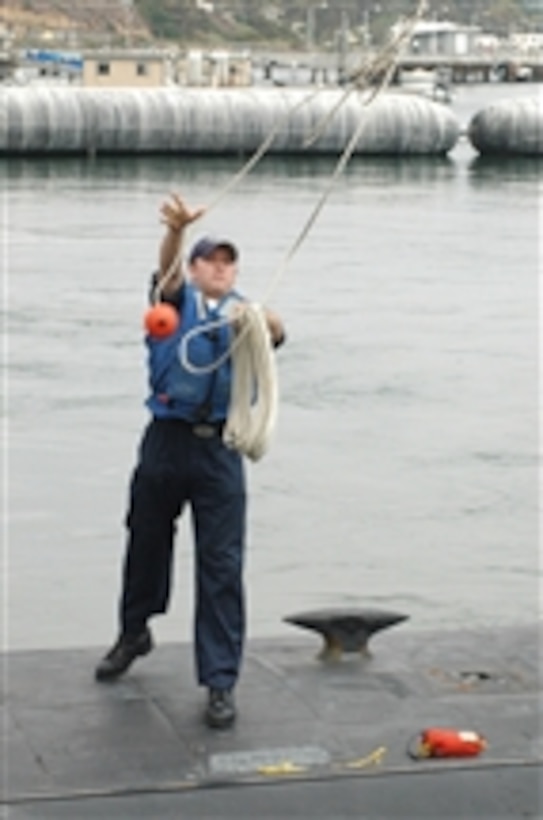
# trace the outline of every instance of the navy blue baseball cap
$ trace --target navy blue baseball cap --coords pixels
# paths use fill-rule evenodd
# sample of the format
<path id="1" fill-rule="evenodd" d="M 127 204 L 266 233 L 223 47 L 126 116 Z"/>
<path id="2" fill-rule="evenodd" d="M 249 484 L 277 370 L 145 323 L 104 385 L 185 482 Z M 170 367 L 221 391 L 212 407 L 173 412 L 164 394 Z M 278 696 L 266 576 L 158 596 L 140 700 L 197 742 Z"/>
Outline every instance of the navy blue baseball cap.
<path id="1" fill-rule="evenodd" d="M 195 243 L 191 250 L 188 259 L 190 265 L 198 258 L 208 259 L 217 249 L 225 249 L 229 254 L 233 263 L 238 260 L 238 251 L 235 245 L 228 240 L 216 239 L 212 237 L 203 237 Z"/>

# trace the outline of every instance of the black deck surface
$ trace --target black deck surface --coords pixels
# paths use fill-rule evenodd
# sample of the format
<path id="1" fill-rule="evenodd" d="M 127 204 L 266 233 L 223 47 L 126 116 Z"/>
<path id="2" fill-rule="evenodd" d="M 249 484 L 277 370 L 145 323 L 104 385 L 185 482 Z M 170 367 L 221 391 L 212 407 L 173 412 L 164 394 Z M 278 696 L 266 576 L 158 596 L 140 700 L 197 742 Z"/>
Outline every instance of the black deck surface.
<path id="1" fill-rule="evenodd" d="M 250 641 L 237 694 L 239 721 L 232 730 L 218 732 L 206 728 L 202 720 L 205 693 L 194 686 L 191 646 L 161 645 L 147 658 L 138 661 L 124 678 L 113 684 L 97 684 L 92 673 L 101 653 L 95 649 L 19 652 L 1 655 L 2 774 L 0 816 L 4 820 L 54 820 L 168 818 L 432 818 L 543 818 L 540 651 L 537 625 L 484 632 L 424 633 L 402 626 L 372 639 L 370 658 L 347 655 L 340 662 L 324 664 L 316 659 L 319 640 Z M 406 752 L 409 742 L 428 726 L 448 726 L 479 731 L 488 739 L 488 748 L 478 759 L 413 761 Z"/>

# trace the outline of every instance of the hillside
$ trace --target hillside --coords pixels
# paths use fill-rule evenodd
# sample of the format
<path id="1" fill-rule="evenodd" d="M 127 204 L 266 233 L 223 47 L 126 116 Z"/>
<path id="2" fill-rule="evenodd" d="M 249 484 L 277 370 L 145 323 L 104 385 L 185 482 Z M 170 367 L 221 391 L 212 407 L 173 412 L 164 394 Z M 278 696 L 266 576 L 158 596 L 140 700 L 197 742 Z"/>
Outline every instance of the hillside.
<path id="1" fill-rule="evenodd" d="M 140 45 L 174 43 L 181 45 L 211 46 L 232 45 L 248 47 L 301 48 L 305 47 L 336 48 L 340 36 L 352 43 L 363 41 L 381 42 L 393 22 L 401 15 L 411 13 L 416 5 L 415 0 L 390 0 L 381 4 L 367 0 L 279 0 L 127 0 L 6 0 L 0 7 L 0 23 L 17 44 L 79 47 L 101 45 Z M 445 12 L 441 0 L 429 0 L 429 15 L 435 18 L 446 13 L 448 18 L 461 22 L 482 24 L 486 30 L 502 34 L 512 29 L 521 30 L 533 27 L 538 21 L 522 12 L 522 0 L 449 0 Z"/>
<path id="2" fill-rule="evenodd" d="M 7 34 L 19 44 L 28 45 L 48 44 L 77 46 L 86 43 L 99 44 L 110 41 L 116 42 L 125 40 L 128 35 L 133 36 L 136 41 L 150 43 L 153 39 L 153 35 L 145 19 L 141 16 L 136 8 L 130 8 L 127 3 L 103 0 L 9 0 L 0 5 L 0 22 Z"/>

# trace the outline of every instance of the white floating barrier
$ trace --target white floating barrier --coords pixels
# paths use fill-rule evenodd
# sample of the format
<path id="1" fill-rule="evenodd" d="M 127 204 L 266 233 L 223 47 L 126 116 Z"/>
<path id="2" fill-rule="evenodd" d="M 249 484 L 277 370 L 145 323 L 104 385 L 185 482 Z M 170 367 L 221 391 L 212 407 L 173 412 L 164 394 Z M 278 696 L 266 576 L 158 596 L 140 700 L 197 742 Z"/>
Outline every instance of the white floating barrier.
<path id="1" fill-rule="evenodd" d="M 543 97 L 539 99 L 535 97 L 500 101 L 480 111 L 473 116 L 468 127 L 468 135 L 473 147 L 482 154 L 523 155 L 529 156 L 543 155 Z"/>
<path id="2" fill-rule="evenodd" d="M 280 88 L 210 89 L 163 88 L 159 89 L 95 89 L 64 87 L 7 87 L 0 96 L 0 154 L 102 153 L 136 154 L 141 153 L 182 153 L 206 155 L 248 154 L 256 150 L 280 121 L 281 126 L 269 150 L 273 154 L 303 153 L 314 154 L 339 154 L 364 118 L 364 126 L 354 153 L 394 155 L 419 154 L 446 154 L 457 142 L 460 132 L 459 122 L 447 107 L 416 95 L 382 92 L 367 106 L 367 95 L 354 91 L 344 100 L 345 92 L 338 89 L 309 90 Z M 310 148 L 303 146 L 306 140 L 344 99 Z"/>

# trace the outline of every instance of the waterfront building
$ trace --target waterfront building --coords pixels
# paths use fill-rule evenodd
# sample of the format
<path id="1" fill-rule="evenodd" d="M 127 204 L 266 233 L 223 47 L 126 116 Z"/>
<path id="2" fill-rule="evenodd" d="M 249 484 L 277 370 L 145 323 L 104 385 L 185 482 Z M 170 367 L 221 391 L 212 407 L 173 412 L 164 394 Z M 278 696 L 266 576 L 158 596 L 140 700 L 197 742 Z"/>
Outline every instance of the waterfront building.
<path id="1" fill-rule="evenodd" d="M 540 21 L 543 27 L 543 0 L 521 0 L 521 4 L 524 11 L 530 14 L 538 14 L 542 16 Z"/>
<path id="2" fill-rule="evenodd" d="M 413 29 L 407 50 L 414 54 L 422 55 L 458 57 L 472 53 L 476 48 L 477 40 L 481 34 L 481 28 L 477 26 L 457 24 L 449 21 L 420 21 Z"/>
<path id="3" fill-rule="evenodd" d="M 172 56 L 171 51 L 150 49 L 101 49 L 84 52 L 82 85 L 94 87 L 134 87 L 138 88 L 157 87 L 169 84 L 173 79 Z"/>
<path id="4" fill-rule="evenodd" d="M 182 54 L 174 49 L 166 50 L 104 49 L 84 53 L 83 85 L 90 87 L 117 87 L 150 88 L 173 85 L 215 87 L 248 86 L 251 82 L 251 59 L 249 54 L 241 52 L 190 50 Z"/>

